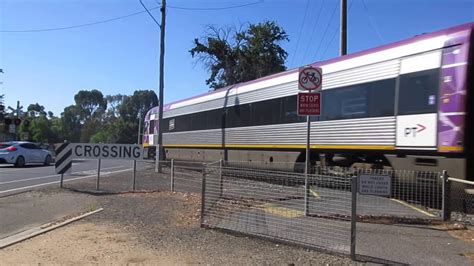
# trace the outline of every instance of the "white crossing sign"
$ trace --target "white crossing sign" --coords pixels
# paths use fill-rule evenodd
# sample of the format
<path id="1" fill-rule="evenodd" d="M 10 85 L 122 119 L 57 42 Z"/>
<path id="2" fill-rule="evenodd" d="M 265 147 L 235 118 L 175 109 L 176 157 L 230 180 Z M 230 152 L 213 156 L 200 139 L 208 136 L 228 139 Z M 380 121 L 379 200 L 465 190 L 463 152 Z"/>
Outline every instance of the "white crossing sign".
<path id="1" fill-rule="evenodd" d="M 364 174 L 360 174 L 359 179 L 358 190 L 360 194 L 368 195 L 387 196 L 389 197 L 391 194 L 391 175 L 384 175 Z"/>
<path id="2" fill-rule="evenodd" d="M 143 153 L 141 145 L 135 144 L 100 144 L 78 143 L 73 144 L 72 153 L 73 158 L 94 159 L 109 159 L 132 160 L 137 160 L 142 159 Z"/>
<path id="3" fill-rule="evenodd" d="M 56 173 L 63 174 L 69 170 L 70 171 L 72 159 L 76 158 L 89 159 L 109 159 L 132 160 L 139 160 L 143 158 L 143 150 L 140 144 L 101 144 L 79 143 L 62 143 L 56 151 Z"/>

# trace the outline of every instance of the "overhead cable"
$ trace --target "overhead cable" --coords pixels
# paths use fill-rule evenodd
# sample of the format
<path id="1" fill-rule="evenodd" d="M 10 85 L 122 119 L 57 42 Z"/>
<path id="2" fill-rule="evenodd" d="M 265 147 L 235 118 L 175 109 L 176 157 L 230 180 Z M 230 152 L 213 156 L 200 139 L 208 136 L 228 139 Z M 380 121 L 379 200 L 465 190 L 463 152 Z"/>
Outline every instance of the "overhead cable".
<path id="1" fill-rule="evenodd" d="M 316 58 L 319 51 L 321 47 L 321 45 L 326 36 L 328 30 L 334 16 L 336 12 L 338 5 L 335 5 L 332 13 L 329 20 L 327 25 L 322 36 L 318 45 L 315 53 L 313 57 L 314 58 Z"/>
<path id="2" fill-rule="evenodd" d="M 306 19 L 307 14 L 308 12 L 310 1 L 311 0 L 306 0 L 306 5 L 304 15 L 301 24 L 299 32 L 295 49 L 293 55 L 291 63 L 292 66 L 293 64 L 293 63 L 295 60 L 297 54 L 300 41 L 300 40 L 304 26 Z"/>
<path id="3" fill-rule="evenodd" d="M 146 11 L 148 14 L 157 25 L 161 28 L 161 24 L 159 23 L 158 22 L 155 18 L 151 13 L 147 7 L 146 7 L 142 1 L 143 0 L 139 0 L 139 1 L 142 6 Z"/>
<path id="4" fill-rule="evenodd" d="M 0 32 L 7 33 L 24 33 L 43 32 L 54 31 L 67 30 L 97 25 L 114 21 L 142 14 L 148 11 L 140 11 L 125 15 L 93 22 L 67 26 L 50 28 L 36 29 L 16 30 L 18 29 L 6 30 L 0 30 Z M 183 10 L 187 10 L 206 11 L 230 9 L 239 8 L 252 5 L 263 3 L 263 0 L 259 0 L 259 1 L 246 4 L 225 7 L 207 8 L 196 8 L 175 6 L 171 6 L 167 5 L 167 8 L 179 9 Z M 156 6 L 148 9 L 149 11 L 161 8 L 161 6 Z"/>

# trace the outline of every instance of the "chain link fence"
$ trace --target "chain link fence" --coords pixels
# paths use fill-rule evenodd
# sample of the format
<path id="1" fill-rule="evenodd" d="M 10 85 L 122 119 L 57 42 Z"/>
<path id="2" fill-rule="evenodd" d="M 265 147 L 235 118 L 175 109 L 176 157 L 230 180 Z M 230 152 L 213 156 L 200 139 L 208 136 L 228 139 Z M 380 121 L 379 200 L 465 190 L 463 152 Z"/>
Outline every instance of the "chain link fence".
<path id="1" fill-rule="evenodd" d="M 202 227 L 217 228 L 311 247 L 344 254 L 353 254 L 351 249 L 355 243 L 353 237 L 355 233 L 355 222 L 372 223 L 422 223 L 427 224 L 442 221 L 443 193 L 443 184 L 442 173 L 432 172 L 398 171 L 379 169 L 369 169 L 313 166 L 309 175 L 294 170 L 304 168 L 304 165 L 284 164 L 261 165 L 241 162 L 217 162 L 205 166 L 203 176 Z"/>
<path id="2" fill-rule="evenodd" d="M 445 207 L 445 213 L 446 219 L 463 222 L 470 225 L 474 225 L 474 182 L 453 178 L 447 178 L 445 189 L 446 189 L 446 199 L 447 203 Z"/>
<path id="3" fill-rule="evenodd" d="M 244 168 L 241 164 L 225 163 L 222 167 L 215 165 L 206 165 L 203 177 L 203 210 L 201 224 L 207 228 L 215 228 L 297 244 L 338 253 L 349 254 L 351 245 L 351 227 L 350 220 L 331 219 L 308 215 L 308 191 L 303 174 L 289 171 L 279 171 L 266 169 Z M 351 209 L 351 198 L 339 197 L 338 192 L 332 195 L 338 200 L 325 203 L 325 209 L 334 214 L 339 213 L 341 209 Z M 349 190 L 344 183 L 340 189 Z"/>

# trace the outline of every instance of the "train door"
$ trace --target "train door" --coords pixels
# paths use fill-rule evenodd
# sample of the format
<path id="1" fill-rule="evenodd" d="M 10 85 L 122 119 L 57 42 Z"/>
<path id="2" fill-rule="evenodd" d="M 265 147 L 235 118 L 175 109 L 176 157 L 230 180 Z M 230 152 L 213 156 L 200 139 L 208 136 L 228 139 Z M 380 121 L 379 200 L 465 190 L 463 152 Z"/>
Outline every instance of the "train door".
<path id="1" fill-rule="evenodd" d="M 440 50 L 430 52 L 406 57 L 401 59 L 398 91 L 396 118 L 396 143 L 397 149 L 418 150 L 437 150 L 438 101 L 440 77 L 441 54 Z"/>

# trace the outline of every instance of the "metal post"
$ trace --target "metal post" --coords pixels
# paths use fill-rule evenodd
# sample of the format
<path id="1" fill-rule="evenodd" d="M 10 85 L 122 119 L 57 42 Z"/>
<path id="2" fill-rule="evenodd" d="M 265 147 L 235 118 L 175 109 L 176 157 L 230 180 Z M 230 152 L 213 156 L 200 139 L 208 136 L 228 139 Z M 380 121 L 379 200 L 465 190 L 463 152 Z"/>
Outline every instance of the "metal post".
<path id="1" fill-rule="evenodd" d="M 166 0 L 162 0 L 162 4 L 160 9 L 162 14 L 160 28 L 160 66 L 159 73 L 160 71 L 159 84 L 159 103 L 158 126 L 158 143 L 156 152 L 158 160 L 158 172 L 162 173 L 162 167 L 160 161 L 163 160 L 162 156 L 164 155 L 163 152 L 162 130 L 164 97 L 164 64 L 165 42 L 165 33 L 166 11 Z"/>
<path id="2" fill-rule="evenodd" d="M 223 168 L 222 170 L 223 165 L 223 161 L 221 158 L 219 161 L 219 172 L 220 188 L 220 198 L 223 194 L 223 173 L 222 175 Z"/>
<path id="3" fill-rule="evenodd" d="M 174 192 L 174 159 L 171 159 L 171 171 L 170 169 L 171 175 L 170 181 L 171 183 L 171 192 Z"/>
<path id="4" fill-rule="evenodd" d="M 351 187 L 352 196 L 351 205 L 351 240 L 350 255 L 352 260 L 356 260 L 356 231 L 357 211 L 356 209 L 357 205 L 357 198 L 358 174 L 357 176 L 352 178 Z"/>
<path id="5" fill-rule="evenodd" d="M 308 211 L 309 206 L 308 202 L 309 192 L 309 184 L 308 180 L 310 172 L 310 163 L 311 165 L 310 156 L 310 133 L 311 125 L 310 116 L 307 116 L 307 126 L 306 147 L 306 151 L 305 172 L 305 180 L 304 209 L 305 214 L 307 217 L 309 210 Z"/>
<path id="6" fill-rule="evenodd" d="M 201 215 L 200 219 L 201 227 L 204 227 L 204 221 L 205 209 L 205 205 L 206 181 L 206 170 L 205 165 L 203 165 L 202 174 L 202 181 L 201 200 Z"/>
<path id="7" fill-rule="evenodd" d="M 99 190 L 100 184 L 100 175 L 101 163 L 101 159 L 98 159 L 98 164 L 97 177 L 96 190 Z"/>
<path id="8" fill-rule="evenodd" d="M 136 160 L 133 160 L 133 180 L 132 191 L 134 192 L 136 188 Z"/>
<path id="9" fill-rule="evenodd" d="M 140 144 L 141 140 L 141 123 L 142 117 L 141 112 L 139 112 L 138 131 L 137 144 Z"/>
<path id="10" fill-rule="evenodd" d="M 443 217 L 443 221 L 449 221 L 451 217 L 451 184 L 448 180 L 449 176 L 446 170 L 443 170 L 441 178 L 442 178 L 442 203 Z"/>
<path id="11" fill-rule="evenodd" d="M 342 56 L 347 54 L 347 0 L 341 0 L 340 21 L 340 55 Z"/>
<path id="12" fill-rule="evenodd" d="M 61 174 L 60 181 L 60 188 L 63 188 L 63 180 L 64 174 Z"/>

